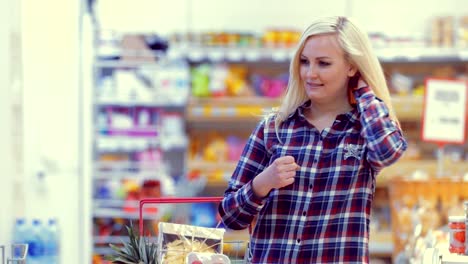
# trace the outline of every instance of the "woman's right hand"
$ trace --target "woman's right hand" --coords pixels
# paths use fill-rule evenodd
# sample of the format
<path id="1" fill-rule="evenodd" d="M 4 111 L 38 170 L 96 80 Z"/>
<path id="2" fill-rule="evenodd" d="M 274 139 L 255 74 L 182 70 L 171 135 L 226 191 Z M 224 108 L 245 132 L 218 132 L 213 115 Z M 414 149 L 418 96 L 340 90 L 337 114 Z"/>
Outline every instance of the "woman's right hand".
<path id="1" fill-rule="evenodd" d="M 295 162 L 294 156 L 284 156 L 278 158 L 272 162 L 273 163 L 262 172 L 253 179 L 252 185 L 254 193 L 259 197 L 265 197 L 271 190 L 271 189 L 284 187 L 294 183 L 294 179 L 296 175 L 296 171 L 301 167 Z"/>

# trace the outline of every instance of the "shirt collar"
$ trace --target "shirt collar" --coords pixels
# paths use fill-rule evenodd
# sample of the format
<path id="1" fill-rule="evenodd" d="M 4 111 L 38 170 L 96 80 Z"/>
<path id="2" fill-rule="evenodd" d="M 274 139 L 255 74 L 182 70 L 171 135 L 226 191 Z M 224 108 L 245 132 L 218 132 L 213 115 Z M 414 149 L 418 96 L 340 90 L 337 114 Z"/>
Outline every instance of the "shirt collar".
<path id="1" fill-rule="evenodd" d="M 349 121 L 353 123 L 358 122 L 359 120 L 359 114 L 356 106 L 352 106 L 354 107 L 349 111 L 345 113 L 341 114 L 337 116 L 336 120 L 341 121 Z M 296 115 L 305 119 L 306 119 L 305 114 L 304 116 L 305 109 L 311 105 L 311 102 L 312 101 L 308 100 L 301 105 L 293 112 L 289 115 L 287 119 L 289 119 Z"/>

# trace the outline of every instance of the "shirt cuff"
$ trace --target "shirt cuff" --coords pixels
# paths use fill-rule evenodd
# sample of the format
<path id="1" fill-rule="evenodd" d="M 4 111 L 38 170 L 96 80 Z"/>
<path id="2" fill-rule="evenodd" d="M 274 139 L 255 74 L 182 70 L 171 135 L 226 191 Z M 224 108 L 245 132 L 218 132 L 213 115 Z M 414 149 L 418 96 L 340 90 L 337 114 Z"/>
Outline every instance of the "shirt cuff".
<path id="1" fill-rule="evenodd" d="M 359 81 L 356 89 L 354 89 L 354 95 L 358 98 L 362 97 L 363 95 L 371 93 L 371 95 L 373 91 L 372 90 L 366 82 L 361 79 Z"/>
<path id="2" fill-rule="evenodd" d="M 246 198 L 245 201 L 247 205 L 248 209 L 248 211 L 253 212 L 258 212 L 262 209 L 264 205 L 266 200 L 268 199 L 268 194 L 266 197 L 260 198 L 256 196 L 254 192 L 252 186 L 252 182 L 254 181 L 250 181 L 249 183 L 244 186 L 243 193 L 244 197 Z"/>

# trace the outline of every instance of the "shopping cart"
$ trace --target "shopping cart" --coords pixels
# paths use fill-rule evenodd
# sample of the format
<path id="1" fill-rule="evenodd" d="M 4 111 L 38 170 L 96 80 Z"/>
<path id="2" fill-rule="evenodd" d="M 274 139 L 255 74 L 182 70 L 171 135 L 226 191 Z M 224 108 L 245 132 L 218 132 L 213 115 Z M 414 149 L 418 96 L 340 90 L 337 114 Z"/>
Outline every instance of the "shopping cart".
<path id="1" fill-rule="evenodd" d="M 167 198 L 149 198 L 140 200 L 139 209 L 139 233 L 144 234 L 143 214 L 144 210 L 143 209 L 145 205 L 150 204 L 182 204 L 205 203 L 219 203 L 224 197 L 169 197 Z M 249 242 L 248 238 L 250 233 L 251 233 L 251 229 L 249 227 L 249 232 L 246 237 L 240 238 L 240 236 L 235 237 L 230 239 L 225 238 L 223 242 L 223 254 L 227 255 L 232 263 L 247 263 L 249 249 Z"/>
<path id="2" fill-rule="evenodd" d="M 12 244 L 11 247 L 11 254 L 12 258 L 6 258 L 7 264 L 25 264 L 26 262 L 26 258 L 28 250 L 28 244 Z M 0 246 L 1 254 L 1 264 L 5 264 L 5 253 L 6 247 L 4 246 Z"/>

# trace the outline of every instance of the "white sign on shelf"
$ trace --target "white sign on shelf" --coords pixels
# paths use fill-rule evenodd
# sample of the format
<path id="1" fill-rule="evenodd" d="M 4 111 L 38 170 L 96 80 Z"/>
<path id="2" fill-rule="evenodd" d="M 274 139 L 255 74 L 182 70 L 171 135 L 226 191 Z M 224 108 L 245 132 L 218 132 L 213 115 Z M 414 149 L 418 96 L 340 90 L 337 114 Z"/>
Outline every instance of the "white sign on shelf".
<path id="1" fill-rule="evenodd" d="M 289 60 L 288 59 L 288 54 L 287 50 L 279 48 L 275 49 L 274 49 L 271 55 L 272 56 L 272 60 L 277 62 L 281 62 Z"/>
<path id="2" fill-rule="evenodd" d="M 243 58 L 243 52 L 239 49 L 230 49 L 227 53 L 227 58 L 231 61 L 241 61 Z"/>
<path id="3" fill-rule="evenodd" d="M 245 54 L 245 57 L 247 61 L 256 61 L 261 59 L 261 55 L 259 50 L 255 49 L 251 48 L 253 49 L 248 49 Z"/>
<path id="4" fill-rule="evenodd" d="M 467 81 L 455 80 L 433 79 L 431 78 L 426 80 L 423 116 L 422 133 L 422 140 L 437 143 L 441 145 L 449 143 L 464 144 L 466 137 L 465 131 L 466 127 L 467 88 Z"/>
<path id="5" fill-rule="evenodd" d="M 219 62 L 223 60 L 224 58 L 224 53 L 222 49 L 218 48 L 213 48 L 207 52 L 207 56 L 210 61 L 215 62 Z"/>

